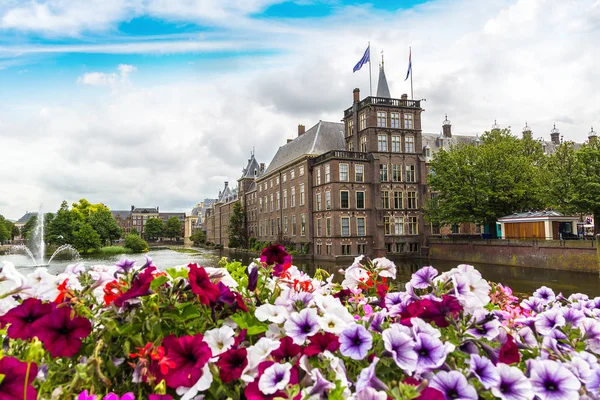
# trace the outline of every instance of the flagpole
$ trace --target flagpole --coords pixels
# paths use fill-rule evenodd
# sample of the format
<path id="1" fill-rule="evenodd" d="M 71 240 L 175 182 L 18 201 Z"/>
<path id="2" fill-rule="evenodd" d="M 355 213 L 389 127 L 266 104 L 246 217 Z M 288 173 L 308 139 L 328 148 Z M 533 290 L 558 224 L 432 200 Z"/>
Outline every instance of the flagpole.
<path id="1" fill-rule="evenodd" d="M 370 96 L 372 96 L 372 83 L 371 66 L 370 49 L 370 41 L 368 42 L 369 56 L 369 74 L 370 92 Z"/>
<path id="2" fill-rule="evenodd" d="M 412 57 L 411 48 L 409 45 L 409 53 L 411 57 L 411 69 L 410 73 L 411 83 L 411 100 L 414 100 L 413 87 L 413 74 L 412 61 Z"/>

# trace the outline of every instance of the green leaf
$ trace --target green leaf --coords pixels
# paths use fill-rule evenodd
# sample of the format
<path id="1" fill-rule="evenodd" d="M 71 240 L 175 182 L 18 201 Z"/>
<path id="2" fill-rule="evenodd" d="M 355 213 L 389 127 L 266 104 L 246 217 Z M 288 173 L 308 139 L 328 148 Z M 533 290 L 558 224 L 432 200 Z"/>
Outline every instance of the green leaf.
<path id="1" fill-rule="evenodd" d="M 174 279 L 178 278 L 182 278 L 187 279 L 188 277 L 188 270 L 184 268 L 167 268 L 165 271 Z"/>
<path id="2" fill-rule="evenodd" d="M 156 291 L 157 288 L 164 284 L 169 280 L 167 276 L 162 275 L 162 276 L 157 277 L 152 281 L 150 286 L 151 290 Z"/>

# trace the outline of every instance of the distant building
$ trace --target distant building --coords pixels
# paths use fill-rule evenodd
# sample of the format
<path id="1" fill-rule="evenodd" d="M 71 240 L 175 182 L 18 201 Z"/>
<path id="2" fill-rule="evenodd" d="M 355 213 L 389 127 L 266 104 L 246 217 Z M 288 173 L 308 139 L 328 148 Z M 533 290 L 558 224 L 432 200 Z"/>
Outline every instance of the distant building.
<path id="1" fill-rule="evenodd" d="M 14 225 L 20 229 L 33 217 L 37 217 L 38 212 L 31 212 L 27 211 L 24 215 L 15 222 L 14 221 Z"/>
<path id="2" fill-rule="evenodd" d="M 165 225 L 167 221 L 169 218 L 174 217 L 178 218 L 181 224 L 181 228 L 180 237 L 182 238 L 186 237 L 185 234 L 185 224 L 186 214 L 183 212 L 164 212 L 159 213 L 159 217 L 163 222 Z"/>
<path id="3" fill-rule="evenodd" d="M 130 210 L 111 210 L 112 215 L 121 229 L 122 229 L 122 233 L 123 237 L 131 233 L 132 229 L 132 216 Z"/>
<path id="4" fill-rule="evenodd" d="M 530 239 L 553 240 L 557 240 L 578 239 L 577 223 L 581 219 L 577 216 L 566 216 L 561 213 L 554 211 L 537 211 L 535 212 L 529 212 L 517 213 L 500 218 L 497 223 L 498 237 L 505 239 Z"/>

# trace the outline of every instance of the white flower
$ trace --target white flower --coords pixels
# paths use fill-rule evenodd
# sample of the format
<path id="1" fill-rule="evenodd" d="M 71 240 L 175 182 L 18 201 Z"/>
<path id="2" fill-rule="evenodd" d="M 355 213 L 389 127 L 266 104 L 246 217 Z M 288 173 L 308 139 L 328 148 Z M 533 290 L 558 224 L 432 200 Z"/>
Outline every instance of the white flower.
<path id="1" fill-rule="evenodd" d="M 210 330 L 206 332 L 204 336 L 204 340 L 209 346 L 212 352 L 212 356 L 216 356 L 225 352 L 235 343 L 234 337 L 235 333 L 231 327 L 227 326 L 222 326 L 222 327 L 215 329 Z"/>
<path id="2" fill-rule="evenodd" d="M 258 320 L 263 322 L 267 320 L 274 323 L 279 324 L 283 323 L 289 316 L 288 310 L 282 306 L 268 304 L 264 304 L 256 308 L 255 315 Z"/>
<path id="3" fill-rule="evenodd" d="M 180 400 L 191 400 L 195 398 L 198 393 L 209 389 L 213 381 L 213 377 L 210 371 L 208 363 L 202 368 L 202 375 L 196 383 L 191 388 L 185 387 L 178 387 L 175 392 L 180 396 L 181 396 Z"/>
<path id="4" fill-rule="evenodd" d="M 3 261 L 0 264 L 0 295 L 7 293 L 22 287 L 25 282 L 25 277 L 17 271 L 14 265 L 11 262 Z"/>
<path id="5" fill-rule="evenodd" d="M 482 278 L 480 273 L 474 269 L 472 272 L 463 272 L 452 276 L 455 288 L 456 296 L 464 308 L 467 313 L 473 313 L 475 309 L 478 309 L 487 305 L 490 301 L 489 292 L 491 288 L 488 282 Z M 467 266 L 472 268 L 472 266 Z"/>
<path id="6" fill-rule="evenodd" d="M 340 334 L 353 320 L 349 321 L 346 319 L 344 319 L 334 312 L 327 312 L 321 317 L 317 317 L 318 323 L 322 330 L 332 333 L 336 334 Z M 346 308 L 343 309 L 348 312 Z"/>
<path id="7" fill-rule="evenodd" d="M 342 287 L 349 289 L 357 289 L 359 285 L 365 283 L 369 280 L 369 276 L 368 272 L 364 269 L 360 267 L 350 268 L 346 270 L 345 277 L 342 283 Z"/>
<path id="8" fill-rule="evenodd" d="M 232 278 L 230 274 L 226 268 L 222 268 L 204 267 L 205 270 L 210 280 L 216 283 L 220 281 L 221 282 L 230 288 L 234 288 L 238 286 L 238 283 Z"/>
<path id="9" fill-rule="evenodd" d="M 441 332 L 430 324 L 425 322 L 422 318 L 411 318 L 412 330 L 412 335 L 416 338 L 419 333 L 423 333 L 432 336 L 436 338 L 441 338 Z M 408 328 L 404 329 L 407 330 Z"/>
<path id="10" fill-rule="evenodd" d="M 19 302 L 16 300 L 11 296 L 0 299 L 0 316 L 2 316 L 5 314 L 13 308 L 19 305 Z"/>
<path id="11" fill-rule="evenodd" d="M 384 257 L 380 258 L 377 258 L 372 261 L 380 275 L 378 276 L 394 279 L 396 278 L 396 272 L 397 272 L 395 264 L 390 260 Z"/>
<path id="12" fill-rule="evenodd" d="M 275 363 L 264 371 L 259 380 L 258 385 L 261 392 L 267 395 L 273 394 L 281 390 L 285 389 L 290 379 L 292 365 L 288 363 L 282 364 Z"/>
<path id="13" fill-rule="evenodd" d="M 256 375 L 256 369 L 258 365 L 270 355 L 272 351 L 277 350 L 280 346 L 279 340 L 275 340 L 264 336 L 263 338 L 259 339 L 256 344 L 247 348 L 247 353 L 248 363 L 242 374 L 241 379 L 246 382 L 254 382 Z"/>

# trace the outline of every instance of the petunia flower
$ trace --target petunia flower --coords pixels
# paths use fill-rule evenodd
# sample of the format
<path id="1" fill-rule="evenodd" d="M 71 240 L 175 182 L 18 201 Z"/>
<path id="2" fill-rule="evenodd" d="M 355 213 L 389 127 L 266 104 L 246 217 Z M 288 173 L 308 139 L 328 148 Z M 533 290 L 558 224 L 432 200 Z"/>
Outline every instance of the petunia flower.
<path id="1" fill-rule="evenodd" d="M 519 352 L 516 344 L 511 334 L 507 334 L 505 343 L 501 347 L 498 356 L 498 362 L 508 364 L 519 363 L 521 356 Z"/>
<path id="2" fill-rule="evenodd" d="M 304 348 L 304 354 L 309 357 L 315 355 L 320 354 L 327 350 L 333 353 L 339 349 L 340 343 L 338 337 L 332 333 L 324 332 L 322 333 L 320 332 L 308 337 L 309 344 Z"/>
<path id="3" fill-rule="evenodd" d="M 122 396 L 120 396 L 114 393 L 110 393 L 105 396 L 103 400 L 135 400 L 135 397 L 133 393 L 132 392 L 128 392 Z"/>
<path id="4" fill-rule="evenodd" d="M 541 335 L 547 335 L 557 328 L 564 326 L 566 322 L 564 317 L 562 313 L 559 309 L 553 308 L 555 309 L 550 309 L 536 316 L 535 325 L 536 331 Z"/>
<path id="5" fill-rule="evenodd" d="M 294 343 L 293 339 L 288 336 L 281 339 L 278 349 L 272 351 L 271 355 L 275 361 L 279 361 L 284 360 L 288 361 L 301 354 L 302 352 L 302 347 Z"/>
<path id="6" fill-rule="evenodd" d="M 114 304 L 118 307 L 122 307 L 126 301 L 142 296 L 147 296 L 150 292 L 150 286 L 154 278 L 153 273 L 157 269 L 154 267 L 148 267 L 142 272 L 133 279 L 131 286 L 125 293 L 118 297 L 114 300 Z"/>
<path id="7" fill-rule="evenodd" d="M 521 370 L 516 367 L 512 367 L 503 363 L 501 363 L 496 366 L 498 375 L 498 383 L 491 388 L 492 395 L 503 400 L 531 400 L 534 396 L 534 392 L 531 383 L 525 376 Z"/>
<path id="8" fill-rule="evenodd" d="M 85 390 L 78 395 L 76 400 L 97 400 L 97 395 L 88 393 L 88 390 Z"/>
<path id="9" fill-rule="evenodd" d="M 246 348 L 232 348 L 221 354 L 216 364 L 219 368 L 220 377 L 223 382 L 227 383 L 240 378 L 244 370 L 248 364 L 248 356 Z"/>
<path id="10" fill-rule="evenodd" d="M 165 348 L 167 357 L 177 365 L 167 375 L 163 375 L 158 371 L 153 372 L 161 379 L 165 379 L 167 386 L 173 388 L 184 387 L 188 388 L 193 387 L 202 376 L 202 369 L 211 357 L 211 351 L 209 346 L 203 339 L 203 334 L 197 334 L 193 336 L 185 336 L 177 338 L 173 335 L 169 335 L 163 339 L 162 346 Z"/>
<path id="11" fill-rule="evenodd" d="M 372 260 L 373 265 L 374 265 L 379 276 L 386 278 L 396 279 L 396 275 L 397 271 L 396 265 L 390 260 L 384 257 L 380 257 L 382 258 L 377 258 Z"/>
<path id="12" fill-rule="evenodd" d="M 430 266 L 425 266 L 420 269 L 412 275 L 410 282 L 413 287 L 419 289 L 424 289 L 428 287 L 432 284 L 434 278 L 438 275 L 438 271 L 434 268 Z"/>
<path id="13" fill-rule="evenodd" d="M 173 400 L 173 398 L 171 395 L 165 394 L 150 394 L 148 400 Z"/>
<path id="14" fill-rule="evenodd" d="M 555 300 L 556 297 L 554 292 L 552 289 L 545 286 L 543 286 L 539 288 L 533 293 L 533 297 L 537 298 L 541 300 L 546 304 Z"/>
<path id="15" fill-rule="evenodd" d="M 118 272 L 125 273 L 125 274 L 129 273 L 135 265 L 135 260 L 130 260 L 126 258 L 123 258 L 114 265 L 118 268 Z"/>
<path id="16" fill-rule="evenodd" d="M 496 318 L 494 314 L 487 311 L 488 310 L 480 309 L 474 311 L 473 316 L 471 323 L 474 326 L 466 331 L 473 336 L 478 339 L 485 338 L 489 340 L 494 340 L 499 334 L 500 321 Z"/>
<path id="17" fill-rule="evenodd" d="M 445 400 L 446 398 L 444 394 L 437 389 L 427 386 L 421 390 L 419 396 L 414 400 Z M 412 377 L 406 377 L 401 383 L 408 384 L 414 386 L 419 386 L 423 384 L 416 379 Z"/>
<path id="18" fill-rule="evenodd" d="M 259 267 L 254 263 L 253 263 L 248 266 L 248 283 L 247 288 L 249 292 L 252 292 L 256 290 L 258 282 L 258 277 Z"/>
<path id="19" fill-rule="evenodd" d="M 5 400 L 37 400 L 37 391 L 32 384 L 38 372 L 38 368 L 35 363 L 31 363 L 28 374 L 28 364 L 10 356 L 5 356 L 0 359 L 0 376 L 4 376 L 0 383 L 0 399 Z M 27 391 L 25 396 L 25 387 Z"/>
<path id="20" fill-rule="evenodd" d="M 374 357 L 372 363 L 366 368 L 362 370 L 357 378 L 356 385 L 356 391 L 359 392 L 369 387 L 376 390 L 380 390 L 384 391 L 388 389 L 387 385 L 380 380 L 376 375 L 376 366 L 379 361 L 379 357 Z"/>
<path id="21" fill-rule="evenodd" d="M 268 395 L 276 394 L 276 392 L 284 390 L 290 380 L 292 365 L 288 363 L 281 364 L 275 363 L 267 368 L 259 379 L 258 382 L 258 386 L 261 392 Z"/>
<path id="22" fill-rule="evenodd" d="M 578 394 L 581 384 L 574 374 L 559 362 L 551 360 L 531 360 L 530 365 L 530 381 L 536 396 L 543 400 L 549 400 L 572 399 L 579 398 Z"/>
<path id="23" fill-rule="evenodd" d="M 218 286 L 210 281 L 207 273 L 203 267 L 200 267 L 196 264 L 193 263 L 188 265 L 189 270 L 188 277 L 193 293 L 197 294 L 201 303 L 205 305 L 209 305 L 217 300 L 221 293 Z"/>
<path id="24" fill-rule="evenodd" d="M 317 311 L 313 308 L 308 308 L 300 311 L 291 313 L 284 325 L 285 330 L 287 335 L 293 339 L 294 343 L 301 345 L 305 342 L 307 337 L 316 333 L 319 329 L 319 324 L 317 318 Z"/>
<path id="25" fill-rule="evenodd" d="M 260 321 L 268 321 L 279 324 L 284 323 L 288 319 L 289 315 L 288 310 L 283 306 L 273 305 L 268 303 L 260 306 L 256 308 L 255 313 L 255 317 Z"/>
<path id="26" fill-rule="evenodd" d="M 354 397 L 351 398 L 354 400 L 387 400 L 388 396 L 386 392 L 377 390 L 370 387 L 369 387 L 357 392 Z"/>
<path id="27" fill-rule="evenodd" d="M 373 340 L 371 335 L 365 327 L 359 324 L 355 324 L 347 328 L 340 334 L 340 351 L 342 355 L 349 357 L 355 360 L 362 360 L 367 354 L 372 347 Z"/>
<path id="28" fill-rule="evenodd" d="M 443 343 L 437 338 L 431 335 L 423 333 L 420 333 L 415 336 L 415 345 L 414 350 L 417 354 L 416 372 L 421 373 L 428 372 L 438 368 L 444 363 L 448 354 L 455 349 L 451 343 Z"/>
<path id="29" fill-rule="evenodd" d="M 204 341 L 207 343 L 211 350 L 212 356 L 216 356 L 229 350 L 234 344 L 235 340 L 234 341 L 235 332 L 231 327 L 224 325 L 222 327 L 206 331 L 204 335 Z"/>
<path id="30" fill-rule="evenodd" d="M 430 383 L 430 387 L 438 390 L 444 394 L 446 399 L 477 400 L 478 398 L 477 392 L 473 386 L 469 385 L 464 375 L 458 371 L 439 371 L 433 378 Z"/>
<path id="31" fill-rule="evenodd" d="M 68 306 L 53 308 L 52 312 L 36 320 L 32 325 L 30 330 L 31 334 L 38 337 L 43 343 L 45 349 L 49 352 L 52 357 L 73 357 L 79 350 L 83 340 L 91 333 L 92 325 L 88 319 L 80 316 L 73 316 L 74 310 Z"/>
<path id="32" fill-rule="evenodd" d="M 385 349 L 392 354 L 392 357 L 398 366 L 408 374 L 411 374 L 416 369 L 417 359 L 417 354 L 414 349 L 415 347 L 415 343 L 409 335 L 411 330 L 399 324 L 392 324 L 389 328 L 383 331 L 382 336 Z"/>
<path id="33" fill-rule="evenodd" d="M 20 339 L 27 340 L 33 338 L 32 329 L 33 323 L 42 317 L 50 313 L 53 308 L 53 304 L 49 303 L 43 303 L 39 300 L 34 298 L 30 298 L 25 300 L 19 305 L 13 308 L 4 315 L 0 317 L 0 327 L 5 327 L 8 323 L 10 325 L 7 331 L 8 336 L 13 339 Z"/>
<path id="34" fill-rule="evenodd" d="M 494 386 L 498 385 L 498 374 L 495 367 L 491 361 L 487 358 L 481 356 L 477 354 L 471 354 L 470 359 L 469 370 L 471 374 L 481 382 L 485 389 L 489 389 Z"/>
<path id="35" fill-rule="evenodd" d="M 305 393 L 306 397 L 313 398 L 313 396 L 317 396 L 317 398 L 327 398 L 327 392 L 335 388 L 337 386 L 326 379 L 322 374 L 318 368 L 314 368 L 310 373 L 310 376 L 313 382 L 313 385 L 306 388 Z"/>
<path id="36" fill-rule="evenodd" d="M 208 364 L 205 364 L 200 372 L 200 377 L 191 387 L 183 386 L 177 387 L 176 392 L 179 396 L 181 396 L 179 400 L 195 400 L 203 398 L 203 396 L 197 396 L 198 393 L 207 390 L 211 387 L 213 381 L 213 377 Z"/>

